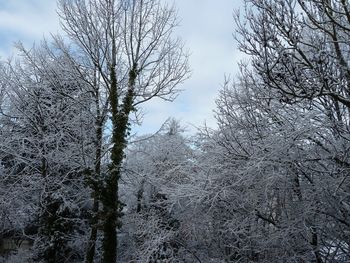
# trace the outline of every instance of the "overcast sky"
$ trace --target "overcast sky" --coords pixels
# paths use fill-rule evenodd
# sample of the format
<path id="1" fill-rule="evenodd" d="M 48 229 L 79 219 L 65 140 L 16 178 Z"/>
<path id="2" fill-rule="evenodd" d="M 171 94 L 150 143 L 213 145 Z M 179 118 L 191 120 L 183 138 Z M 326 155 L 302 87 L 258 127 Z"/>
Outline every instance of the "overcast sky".
<path id="1" fill-rule="evenodd" d="M 193 132 L 192 125 L 201 126 L 205 121 L 210 127 L 215 127 L 215 120 L 212 113 L 215 108 L 215 99 L 223 82 L 225 73 L 235 75 L 237 71 L 237 62 L 242 58 L 238 50 L 232 36 L 234 25 L 232 14 L 234 9 L 240 8 L 241 0 L 175 0 L 182 26 L 178 30 L 178 34 L 182 37 L 191 53 L 190 61 L 192 76 L 180 88 L 184 90 L 173 103 L 151 100 L 144 108 L 145 115 L 142 127 L 138 129 L 141 133 L 151 133 L 157 130 L 168 117 L 176 117 Z M 48 36 L 50 32 L 55 33 L 59 32 L 59 24 L 57 15 L 55 11 L 56 7 L 55 0 L 0 0 L 0 57 L 5 60 L 13 51 L 13 43 L 21 40 L 28 48 L 36 41 L 40 41 L 44 36 Z"/>

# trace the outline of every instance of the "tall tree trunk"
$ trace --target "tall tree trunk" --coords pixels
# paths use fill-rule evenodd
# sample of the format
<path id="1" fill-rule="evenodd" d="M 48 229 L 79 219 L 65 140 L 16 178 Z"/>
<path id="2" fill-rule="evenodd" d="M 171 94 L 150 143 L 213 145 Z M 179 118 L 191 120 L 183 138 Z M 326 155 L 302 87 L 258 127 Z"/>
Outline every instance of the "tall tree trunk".
<path id="1" fill-rule="evenodd" d="M 103 263 L 115 263 L 117 258 L 117 227 L 121 226 L 120 218 L 121 216 L 122 204 L 118 197 L 119 187 L 118 189 L 118 184 L 121 174 L 121 167 L 124 155 L 124 150 L 126 146 L 126 139 L 129 129 L 129 113 L 133 110 L 134 90 L 135 82 L 137 75 L 137 66 L 135 63 L 129 73 L 128 89 L 126 94 L 125 94 L 121 105 L 119 107 L 119 101 L 118 86 L 115 69 L 116 65 L 115 56 L 116 51 L 115 42 L 112 42 L 112 57 L 113 59 L 110 70 L 110 90 L 109 99 L 111 107 L 112 123 L 112 139 L 111 162 L 108 176 L 105 181 L 105 185 L 101 194 L 101 200 L 103 204 L 103 217 L 104 215 L 103 230 L 104 235 L 103 244 Z"/>
<path id="2" fill-rule="evenodd" d="M 95 251 L 96 247 L 97 233 L 98 215 L 99 206 L 99 202 L 95 196 L 94 200 L 93 209 L 93 214 L 91 220 L 91 231 L 87 247 L 86 258 L 86 263 L 93 263 L 94 261 Z"/>
<path id="3" fill-rule="evenodd" d="M 87 247 L 86 258 L 86 263 L 93 263 L 95 254 L 98 226 L 98 218 L 99 206 L 98 193 L 98 189 L 94 188 L 93 191 L 93 197 L 94 201 L 93 206 L 91 222 L 90 221 L 91 231 L 90 236 Z M 98 111 L 98 115 L 96 123 L 97 127 L 96 134 L 96 146 L 95 161 L 95 171 L 94 176 L 99 180 L 101 173 L 101 168 L 102 146 L 103 123 L 103 121 L 100 115 L 99 108 Z"/>
<path id="4" fill-rule="evenodd" d="M 318 237 L 317 231 L 315 227 L 311 227 L 311 240 L 310 244 L 312 245 L 315 257 L 315 259 L 316 263 L 323 263 L 323 261 L 320 254 L 319 250 Z"/>
<path id="5" fill-rule="evenodd" d="M 145 181 L 144 178 L 141 182 L 140 188 L 139 189 L 137 193 L 137 213 L 140 213 L 142 209 L 142 201 L 144 189 L 144 185 Z"/>

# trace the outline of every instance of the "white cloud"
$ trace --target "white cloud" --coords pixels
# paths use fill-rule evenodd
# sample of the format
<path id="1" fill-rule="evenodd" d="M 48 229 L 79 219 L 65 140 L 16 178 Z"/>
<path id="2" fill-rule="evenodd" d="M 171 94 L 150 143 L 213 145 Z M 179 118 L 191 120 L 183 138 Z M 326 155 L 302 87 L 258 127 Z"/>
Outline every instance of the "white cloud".
<path id="1" fill-rule="evenodd" d="M 47 29 L 51 30 L 55 26 L 57 29 L 58 23 L 58 18 L 56 12 L 56 0 L 10 0 L 3 3 L 0 2 L 0 8 L 2 11 L 6 11 L 11 15 L 15 16 L 20 17 L 21 22 L 26 21 L 21 24 L 25 27 L 31 24 L 36 24 L 41 29 L 47 30 Z M 12 26 L 9 23 L 8 26 Z M 40 22 L 40 24 L 37 23 Z"/>
<path id="2" fill-rule="evenodd" d="M 215 120 L 212 113 L 215 108 L 215 99 L 226 74 L 237 74 L 237 62 L 241 56 L 238 52 L 232 36 L 234 29 L 233 10 L 241 5 L 241 1 L 235 0 L 174 0 L 179 12 L 181 24 L 177 32 L 185 41 L 192 54 L 190 59 L 191 67 L 193 71 L 192 77 L 180 87 L 184 90 L 175 102 L 171 103 L 158 100 L 153 100 L 144 105 L 146 113 L 142 127 L 136 129 L 142 132 L 149 132 L 156 131 L 165 120 L 170 116 L 180 119 L 185 125 L 190 123 L 198 127 L 206 121 L 208 125 L 215 126 Z M 56 33 L 59 29 L 58 17 L 56 13 L 56 0 L 10 0 L 0 4 L 0 36 L 2 40 L 0 47 L 0 57 L 5 58 L 10 53 L 13 42 L 21 40 L 29 46 L 34 41 L 38 41 L 51 32 Z"/>
<path id="3" fill-rule="evenodd" d="M 236 75 L 238 70 L 237 63 L 242 57 L 237 49 L 232 36 L 234 30 L 233 11 L 237 7 L 242 3 L 239 1 L 225 0 L 216 1 L 208 0 L 176 0 L 175 3 L 178 9 L 181 20 L 181 25 L 177 32 L 185 41 L 192 54 L 190 60 L 193 71 L 192 77 L 184 83 L 182 87 L 184 90 L 179 96 L 177 100 L 171 104 L 167 103 L 153 102 L 145 106 L 148 112 L 144 120 L 144 126 L 139 130 L 150 132 L 155 131 L 168 116 L 172 116 L 181 120 L 185 125 L 189 123 L 195 126 L 202 126 L 205 121 L 208 126 L 215 127 L 216 123 L 213 112 L 215 108 L 215 100 L 222 83 L 223 83 L 225 74 L 231 74 Z"/>
<path id="4" fill-rule="evenodd" d="M 2 40 L 0 48 L 0 53 L 3 58 L 9 56 L 12 51 L 13 44 L 18 41 L 22 41 L 25 45 L 30 45 L 35 41 L 40 41 L 44 35 L 48 35 L 50 32 L 55 33 L 59 30 L 59 26 L 58 17 L 56 13 L 56 3 L 52 0 L 12 0 L 0 3 L 0 36 Z"/>

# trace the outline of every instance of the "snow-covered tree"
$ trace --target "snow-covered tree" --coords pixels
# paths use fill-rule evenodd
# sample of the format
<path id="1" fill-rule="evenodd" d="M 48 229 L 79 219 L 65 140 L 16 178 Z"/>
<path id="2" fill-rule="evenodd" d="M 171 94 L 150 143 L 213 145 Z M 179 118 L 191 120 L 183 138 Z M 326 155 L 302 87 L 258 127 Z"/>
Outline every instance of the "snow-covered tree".
<path id="1" fill-rule="evenodd" d="M 301 1 L 297 0 L 281 1 L 250 1 L 243 21 L 237 16 L 238 32 L 237 39 L 240 43 L 241 50 L 251 56 L 254 73 L 258 75 L 262 86 L 271 91 L 273 98 L 279 97 L 283 105 L 296 109 L 304 114 L 309 114 L 309 126 L 317 129 L 303 140 L 303 147 L 307 150 L 310 157 L 300 161 L 297 166 L 298 179 L 309 181 L 316 202 L 311 208 L 317 216 L 311 228 L 310 242 L 314 248 L 315 260 L 319 262 L 348 260 L 349 250 L 349 242 L 347 237 L 341 233 L 348 233 L 349 219 L 348 183 L 345 176 L 349 168 L 348 148 L 349 144 L 349 44 L 347 40 L 349 36 L 349 3 L 345 1 L 328 0 L 324 1 Z"/>
<path id="2" fill-rule="evenodd" d="M 2 204 L 11 205 L 11 217 L 7 217 L 11 224 L 20 224 L 14 229 L 32 237 L 34 241 L 34 253 L 36 258 L 43 259 L 48 262 L 65 262 L 69 259 L 72 263 L 81 257 L 81 244 L 74 243 L 79 235 L 85 230 L 79 227 L 84 225 L 84 220 L 80 221 L 88 201 L 88 196 L 84 190 L 84 172 L 86 165 L 86 160 L 92 150 L 89 144 L 92 135 L 89 132 L 93 123 L 88 119 L 87 108 L 89 94 L 84 93 L 83 83 L 78 81 L 70 64 L 48 47 L 47 43 L 43 42 L 42 46 L 28 51 L 20 46 L 22 59 L 8 65 L 5 84 L 2 88 L 3 100 L 1 120 L 1 156 L 3 172 L 2 181 L 7 187 L 2 189 L 1 197 L 9 199 L 14 202 L 7 202 L 3 200 Z M 26 234 L 26 227 L 31 227 L 32 233 Z"/>
<path id="3" fill-rule="evenodd" d="M 173 119 L 169 119 L 158 133 L 150 136 L 144 136 L 138 139 L 128 147 L 124 169 L 122 188 L 122 197 L 126 205 L 125 220 L 129 223 L 122 227 L 123 238 L 123 247 L 121 249 L 125 255 L 122 261 L 135 260 L 138 262 L 155 262 L 169 260 L 172 262 L 180 262 L 179 252 L 181 249 L 181 234 L 180 232 L 182 221 L 179 204 L 174 204 L 169 198 L 171 194 L 176 190 L 177 186 L 188 180 L 188 174 L 192 166 L 193 158 L 193 150 L 190 146 L 190 141 L 183 135 L 183 130 L 178 121 Z"/>
<path id="4" fill-rule="evenodd" d="M 346 40 L 348 33 L 349 4 L 344 1 L 280 1 L 258 0 L 248 1 L 244 17 L 237 17 L 238 31 L 237 37 L 241 50 L 251 57 L 250 66 L 241 65 L 241 75 L 236 85 L 226 83 L 219 96 L 216 115 L 219 127 L 216 131 L 205 130 L 199 142 L 201 152 L 196 159 L 196 172 L 192 177 L 192 181 L 178 188 L 177 197 L 187 199 L 193 205 L 202 224 L 200 228 L 195 219 L 189 228 L 203 238 L 194 239 L 194 245 L 206 260 L 224 260 L 228 262 L 342 262 L 349 260 L 349 240 L 345 233 L 349 233 L 349 201 L 347 176 L 349 169 L 349 141 L 348 44 Z"/>

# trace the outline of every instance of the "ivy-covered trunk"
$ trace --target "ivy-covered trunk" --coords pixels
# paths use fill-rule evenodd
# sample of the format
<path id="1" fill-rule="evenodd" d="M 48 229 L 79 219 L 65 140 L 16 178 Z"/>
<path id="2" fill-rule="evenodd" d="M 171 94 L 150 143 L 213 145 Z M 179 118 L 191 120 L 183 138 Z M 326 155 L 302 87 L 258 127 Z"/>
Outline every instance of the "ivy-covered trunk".
<path id="1" fill-rule="evenodd" d="M 101 194 L 101 199 L 103 206 L 103 231 L 104 235 L 103 244 L 103 263 L 115 263 L 117 258 L 117 227 L 121 226 L 120 219 L 122 215 L 122 210 L 123 206 L 118 197 L 118 184 L 121 174 L 121 166 L 123 161 L 126 144 L 126 137 L 128 136 L 129 128 L 129 116 L 133 109 L 134 91 L 135 82 L 137 75 L 137 66 L 135 63 L 129 73 L 128 87 L 127 91 L 122 100 L 122 104 L 120 106 L 119 103 L 118 84 L 115 69 L 117 63 L 113 60 L 110 71 L 110 91 L 109 98 L 111 107 L 112 123 L 112 140 L 111 161 L 109 169 L 109 173 L 106 178 Z M 115 44 L 112 49 L 112 55 L 115 51 Z"/>

